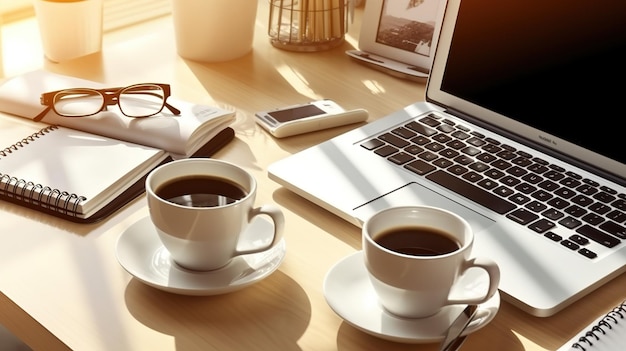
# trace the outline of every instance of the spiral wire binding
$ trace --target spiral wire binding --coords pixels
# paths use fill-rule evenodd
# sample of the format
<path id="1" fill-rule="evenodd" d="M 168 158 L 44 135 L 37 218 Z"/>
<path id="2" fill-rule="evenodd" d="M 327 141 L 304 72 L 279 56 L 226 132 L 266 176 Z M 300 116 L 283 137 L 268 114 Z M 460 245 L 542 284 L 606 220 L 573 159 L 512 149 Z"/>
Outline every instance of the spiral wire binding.
<path id="1" fill-rule="evenodd" d="M 68 215 L 76 216 L 78 207 L 81 202 L 86 200 L 86 197 L 64 191 L 47 186 L 11 176 L 7 174 L 0 172 L 0 195 L 37 206 L 45 208 Z M 12 145 L 0 150 L 0 157 L 6 157 L 60 127 L 53 125 L 46 127 L 19 141 Z"/>
<path id="2" fill-rule="evenodd" d="M 602 336 L 607 334 L 607 331 L 613 329 L 613 327 L 621 322 L 626 324 L 626 299 L 620 305 L 615 307 L 609 312 L 594 326 L 590 330 L 586 332 L 584 336 L 580 337 L 578 341 L 572 345 L 572 348 L 587 351 L 587 347 L 592 347 L 595 342 L 599 342 Z"/>

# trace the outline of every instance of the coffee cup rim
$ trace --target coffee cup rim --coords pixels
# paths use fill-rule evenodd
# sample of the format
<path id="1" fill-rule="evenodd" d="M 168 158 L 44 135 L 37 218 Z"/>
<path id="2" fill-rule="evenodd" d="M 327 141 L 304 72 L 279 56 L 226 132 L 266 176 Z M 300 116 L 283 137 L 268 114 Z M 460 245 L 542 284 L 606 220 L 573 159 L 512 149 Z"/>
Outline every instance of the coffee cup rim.
<path id="1" fill-rule="evenodd" d="M 152 170 L 148 175 L 145 182 L 146 193 L 148 193 L 159 202 L 183 209 L 192 209 L 195 211 L 204 211 L 220 209 L 236 206 L 245 201 L 255 194 L 257 186 L 256 180 L 252 174 L 243 168 L 231 162 L 225 161 L 224 160 L 210 159 L 187 158 L 185 159 L 175 160 L 161 165 Z M 180 163 L 212 163 L 221 164 L 230 167 L 239 171 L 246 175 L 250 182 L 249 190 L 246 186 L 246 195 L 242 198 L 234 202 L 228 204 L 212 207 L 194 207 L 183 205 L 173 202 L 167 201 L 156 194 L 151 183 L 156 173 L 162 172 L 162 169 L 170 167 Z M 241 186 L 239 182 L 235 183 Z"/>
<path id="2" fill-rule="evenodd" d="M 380 250 L 400 257 L 423 260 L 436 260 L 459 254 L 467 250 L 472 246 L 474 238 L 471 226 L 464 218 L 455 213 L 442 208 L 431 206 L 398 206 L 384 209 L 377 212 L 364 222 L 362 236 L 373 246 Z M 464 236 L 469 236 L 458 249 L 448 253 L 431 256 L 418 256 L 406 254 L 389 249 L 379 244 L 372 236 L 369 230 L 368 225 L 373 217 L 382 214 L 386 212 L 399 211 L 416 210 L 414 209 L 428 211 L 441 212 L 456 218 L 462 225 L 464 229 Z M 437 229 L 441 229 L 434 226 L 425 226 L 427 227 Z"/>

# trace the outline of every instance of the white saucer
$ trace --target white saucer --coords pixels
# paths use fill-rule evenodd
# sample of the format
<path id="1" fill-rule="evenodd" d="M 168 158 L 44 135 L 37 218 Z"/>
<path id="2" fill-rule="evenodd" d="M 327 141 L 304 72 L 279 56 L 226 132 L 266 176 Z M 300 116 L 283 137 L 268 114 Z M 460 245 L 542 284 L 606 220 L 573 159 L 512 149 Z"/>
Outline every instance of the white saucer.
<path id="1" fill-rule="evenodd" d="M 360 330 L 377 337 L 388 340 L 405 343 L 433 343 L 442 341 L 447 330 L 453 321 L 467 305 L 456 305 L 444 307 L 440 312 L 430 317 L 419 319 L 413 319 L 398 317 L 386 312 L 380 304 L 371 284 L 364 264 L 362 250 L 343 259 L 330 269 L 325 278 L 323 290 L 327 302 L 334 311 L 349 324 Z M 475 318 L 463 334 L 469 334 L 485 326 L 495 317 L 500 305 L 500 297 L 498 291 L 494 296 L 485 303 L 480 305 Z M 463 289 L 477 289 L 484 292 L 489 278 L 478 269 L 469 270 L 458 286 Z"/>
<path id="2" fill-rule="evenodd" d="M 182 268 L 172 261 L 168 250 L 163 246 L 149 217 L 145 217 L 132 225 L 123 232 L 118 239 L 116 247 L 117 260 L 126 271 L 144 283 L 158 289 L 177 294 L 202 296 L 222 294 L 238 290 L 260 281 L 268 276 L 278 268 L 285 256 L 286 251 L 284 239 L 273 248 L 265 252 L 240 256 L 236 257 L 224 267 L 214 271 L 202 272 L 193 271 Z M 258 234 L 272 230 L 272 224 L 266 219 L 259 217 L 253 221 L 243 235 L 262 239 L 267 236 Z"/>

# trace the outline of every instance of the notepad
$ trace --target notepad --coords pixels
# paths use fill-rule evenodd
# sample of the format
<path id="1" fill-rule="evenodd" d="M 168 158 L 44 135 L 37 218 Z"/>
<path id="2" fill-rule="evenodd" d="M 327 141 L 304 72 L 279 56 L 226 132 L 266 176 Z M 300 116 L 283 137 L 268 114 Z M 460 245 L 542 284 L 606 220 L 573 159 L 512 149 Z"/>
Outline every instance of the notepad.
<path id="1" fill-rule="evenodd" d="M 9 145 L 2 145 L 0 152 L 0 198 L 45 212 L 78 221 L 102 219 L 109 212 L 96 216 L 98 212 L 115 201 L 129 202 L 137 193 L 122 195 L 129 188 L 156 166 L 170 159 L 169 154 L 163 150 L 113 139 L 53 125 L 48 126 Z"/>
<path id="2" fill-rule="evenodd" d="M 560 348 L 556 351 L 621 351 L 626 350 L 626 300 L 606 314 L 597 319 L 582 330 Z"/>

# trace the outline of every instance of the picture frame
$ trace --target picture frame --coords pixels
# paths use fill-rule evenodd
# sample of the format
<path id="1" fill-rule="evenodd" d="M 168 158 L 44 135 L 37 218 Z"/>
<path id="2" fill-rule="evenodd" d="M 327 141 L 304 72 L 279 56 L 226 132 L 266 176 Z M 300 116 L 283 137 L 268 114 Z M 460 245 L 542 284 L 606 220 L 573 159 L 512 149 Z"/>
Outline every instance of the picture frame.
<path id="1" fill-rule="evenodd" d="M 440 30 L 446 3 L 446 0 L 367 0 L 364 10 L 358 44 L 358 50 L 351 50 L 345 51 L 348 55 L 375 68 L 403 78 L 422 80 L 428 77 L 432 60 Z"/>

